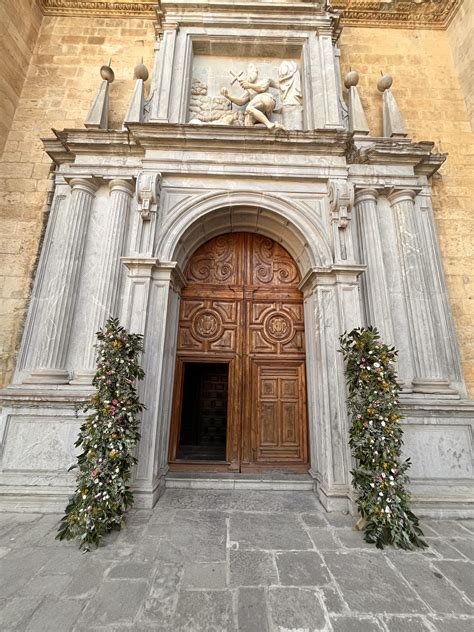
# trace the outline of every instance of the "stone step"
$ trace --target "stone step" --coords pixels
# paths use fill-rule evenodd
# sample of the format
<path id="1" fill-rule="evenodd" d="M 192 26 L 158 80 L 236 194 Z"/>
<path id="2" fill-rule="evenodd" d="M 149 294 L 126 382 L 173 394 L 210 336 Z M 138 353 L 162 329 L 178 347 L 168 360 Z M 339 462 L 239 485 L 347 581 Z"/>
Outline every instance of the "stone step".
<path id="1" fill-rule="evenodd" d="M 282 491 L 312 491 L 314 483 L 309 474 L 293 474 L 281 472 L 273 472 L 261 474 L 217 473 L 197 473 L 171 472 L 166 477 L 166 488 L 183 489 L 190 489 L 257 490 Z"/>

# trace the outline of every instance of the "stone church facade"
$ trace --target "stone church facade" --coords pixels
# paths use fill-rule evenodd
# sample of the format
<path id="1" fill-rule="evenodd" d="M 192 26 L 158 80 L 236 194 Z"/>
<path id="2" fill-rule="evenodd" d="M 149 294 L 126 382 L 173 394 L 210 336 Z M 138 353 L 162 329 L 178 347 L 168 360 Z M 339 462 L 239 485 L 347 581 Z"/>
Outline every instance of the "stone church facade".
<path id="1" fill-rule="evenodd" d="M 111 314 L 144 338 L 141 439 L 133 485 L 138 505 L 152 507 L 175 472 L 233 475 L 233 484 L 249 484 L 274 472 L 305 473 L 326 510 L 350 509 L 351 497 L 345 379 L 338 339 L 342 332 L 361 325 L 376 325 L 385 341 L 398 347 L 406 454 L 412 458 L 412 491 L 420 511 L 438 515 L 472 515 L 472 424 L 474 420 L 471 291 L 472 263 L 472 218 L 469 214 L 470 95 L 462 53 L 464 7 L 453 1 L 420 8 L 402 6 L 387 12 L 354 10 L 345 2 L 346 18 L 324 2 L 222 0 L 162 1 L 152 11 L 150 2 L 29 2 L 31 29 L 38 34 L 23 88 L 9 127 L 1 167 L 6 222 L 5 265 L 13 268 L 27 250 L 25 273 L 5 272 L 5 387 L 2 392 L 0 501 L 5 508 L 61 509 L 73 483 L 67 469 L 74 459 L 74 443 L 80 421 L 76 409 L 92 392 L 94 334 Z M 457 29 L 455 40 L 444 79 L 432 64 L 438 49 L 449 51 L 449 29 Z M 123 79 L 136 65 L 134 83 Z"/>

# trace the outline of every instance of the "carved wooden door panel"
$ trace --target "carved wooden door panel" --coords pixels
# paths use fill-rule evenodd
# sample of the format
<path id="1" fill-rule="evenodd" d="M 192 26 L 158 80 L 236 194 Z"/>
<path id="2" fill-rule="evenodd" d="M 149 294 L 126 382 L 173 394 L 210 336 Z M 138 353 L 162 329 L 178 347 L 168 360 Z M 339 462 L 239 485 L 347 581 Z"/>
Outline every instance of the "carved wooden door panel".
<path id="1" fill-rule="evenodd" d="M 222 362 L 228 365 L 228 390 L 226 463 L 202 465 L 203 469 L 257 470 L 284 467 L 297 470 L 306 468 L 308 463 L 303 306 L 302 296 L 298 288 L 300 277 L 295 261 L 276 242 L 256 234 L 232 233 L 211 240 L 196 251 L 186 270 L 187 285 L 182 294 L 177 354 L 177 365 L 173 420 L 169 460 L 180 470 L 190 466 L 176 460 L 179 433 L 184 367 L 187 362 Z"/>

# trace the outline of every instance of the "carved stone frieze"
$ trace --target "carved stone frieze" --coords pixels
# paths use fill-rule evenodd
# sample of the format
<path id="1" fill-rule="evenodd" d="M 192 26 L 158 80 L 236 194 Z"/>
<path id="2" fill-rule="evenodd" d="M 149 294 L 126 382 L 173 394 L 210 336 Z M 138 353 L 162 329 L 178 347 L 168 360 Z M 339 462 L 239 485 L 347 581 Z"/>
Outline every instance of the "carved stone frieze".
<path id="1" fill-rule="evenodd" d="M 445 29 L 449 24 L 463 0 L 332 0 L 328 3 L 328 8 L 335 14 L 342 12 L 342 25 L 356 26 Z M 95 17 L 99 16 L 110 17 L 137 17 L 149 19 L 161 18 L 162 12 L 159 0 L 130 0 L 126 1 L 116 0 L 39 0 L 39 5 L 44 15 L 81 15 Z M 188 20 L 192 15 L 187 15 Z"/>
<path id="2" fill-rule="evenodd" d="M 333 10 L 338 10 L 342 12 L 342 24 L 351 26 L 370 27 L 422 28 L 444 30 L 449 24 L 463 0 L 331 0 L 331 6 Z"/>

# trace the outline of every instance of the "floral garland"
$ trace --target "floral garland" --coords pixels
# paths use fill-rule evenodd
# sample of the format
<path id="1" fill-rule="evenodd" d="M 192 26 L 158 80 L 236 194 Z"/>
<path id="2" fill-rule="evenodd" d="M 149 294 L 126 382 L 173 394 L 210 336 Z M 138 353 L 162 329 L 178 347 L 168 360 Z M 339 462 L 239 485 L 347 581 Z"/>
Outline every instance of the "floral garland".
<path id="1" fill-rule="evenodd" d="M 76 463 L 69 469 L 78 468 L 77 487 L 67 506 L 56 536 L 58 540 L 80 538 L 80 547 L 90 551 L 91 545 L 99 546 L 103 536 L 111 531 L 120 530 L 125 512 L 133 504 L 133 496 L 127 485 L 133 465 L 137 462 L 133 452 L 140 438 L 137 415 L 145 408 L 139 401 L 135 387 L 136 380 L 143 379 L 144 373 L 138 362 L 138 355 L 143 349 L 142 336 L 128 333 L 119 323 L 117 319 L 109 319 L 102 330 L 97 333 L 97 369 L 93 383 L 97 390 L 82 412 L 92 411 L 82 425 L 75 446 L 82 449 Z"/>
<path id="2" fill-rule="evenodd" d="M 397 379 L 395 364 L 398 351 L 382 343 L 378 332 L 374 327 L 353 330 L 340 336 L 341 349 L 346 365 L 346 375 L 348 387 L 348 410 L 352 420 L 349 443 L 357 463 L 352 473 L 352 482 L 358 496 L 356 501 L 365 526 L 364 538 L 367 542 L 375 544 L 378 549 L 390 544 L 406 549 L 427 546 L 417 518 L 409 509 L 410 495 L 406 488 L 409 479 L 406 473 L 411 461 L 401 459 L 402 437 L 403 431 L 399 423 L 401 418 L 398 397 L 401 389 Z"/>

